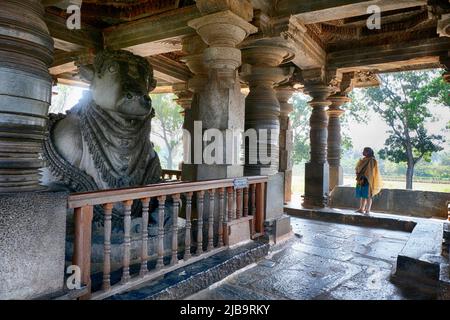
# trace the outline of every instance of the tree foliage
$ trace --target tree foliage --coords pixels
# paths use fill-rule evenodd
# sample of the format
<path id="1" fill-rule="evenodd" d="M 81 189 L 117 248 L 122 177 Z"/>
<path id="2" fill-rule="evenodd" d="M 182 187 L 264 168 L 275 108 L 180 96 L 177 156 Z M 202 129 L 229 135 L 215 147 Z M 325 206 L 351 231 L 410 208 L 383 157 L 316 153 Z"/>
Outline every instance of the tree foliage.
<path id="1" fill-rule="evenodd" d="M 414 166 L 421 160 L 430 161 L 433 153 L 442 150 L 441 144 L 444 140 L 442 136 L 429 134 L 425 126 L 426 122 L 437 121 L 430 110 L 434 105 L 442 104 L 450 107 L 449 87 L 443 80 L 440 73 L 435 71 L 413 71 L 388 74 L 380 76 L 382 83 L 380 87 L 367 89 L 364 93 L 364 101 L 360 102 L 368 105 L 387 123 L 390 128 L 388 132 L 389 136 L 385 142 L 385 148 L 379 152 L 380 157 L 396 163 L 407 163 L 407 188 L 412 189 L 412 179 L 414 172 Z"/>
<path id="2" fill-rule="evenodd" d="M 151 95 L 152 103 L 156 116 L 152 123 L 152 135 L 162 142 L 163 145 L 159 146 L 156 148 L 161 154 L 163 166 L 167 169 L 176 169 L 176 159 L 180 158 L 182 150 L 182 142 L 183 132 L 182 127 L 183 123 L 182 108 L 174 102 L 175 95 L 171 94 L 157 94 L 155 95 Z"/>

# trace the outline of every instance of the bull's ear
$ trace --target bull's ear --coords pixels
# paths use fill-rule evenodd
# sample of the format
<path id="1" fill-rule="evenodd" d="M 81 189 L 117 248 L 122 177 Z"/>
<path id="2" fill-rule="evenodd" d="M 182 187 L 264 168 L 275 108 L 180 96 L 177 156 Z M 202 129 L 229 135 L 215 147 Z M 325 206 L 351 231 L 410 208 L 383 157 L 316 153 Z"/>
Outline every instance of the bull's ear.
<path id="1" fill-rule="evenodd" d="M 94 69 L 92 65 L 81 65 L 83 66 L 79 66 L 79 70 L 80 76 L 83 80 L 90 82 L 94 79 Z"/>

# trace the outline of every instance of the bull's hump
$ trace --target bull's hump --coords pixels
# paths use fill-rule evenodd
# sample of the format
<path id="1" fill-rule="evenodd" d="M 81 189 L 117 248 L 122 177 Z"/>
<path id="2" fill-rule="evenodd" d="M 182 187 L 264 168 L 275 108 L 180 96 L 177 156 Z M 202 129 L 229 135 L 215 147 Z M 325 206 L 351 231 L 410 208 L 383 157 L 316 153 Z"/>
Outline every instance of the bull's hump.
<path id="1" fill-rule="evenodd" d="M 68 116 L 57 123 L 54 130 L 52 137 L 53 140 L 58 153 L 73 166 L 78 167 L 81 161 L 82 157 L 83 144 L 79 120 L 79 117 L 75 114 L 69 114 Z"/>

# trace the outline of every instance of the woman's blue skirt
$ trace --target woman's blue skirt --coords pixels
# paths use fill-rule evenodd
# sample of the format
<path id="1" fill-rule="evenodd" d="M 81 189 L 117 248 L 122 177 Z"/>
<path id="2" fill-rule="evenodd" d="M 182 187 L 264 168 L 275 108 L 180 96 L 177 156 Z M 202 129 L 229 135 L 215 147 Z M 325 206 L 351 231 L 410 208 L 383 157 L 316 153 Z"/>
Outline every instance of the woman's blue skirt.
<path id="1" fill-rule="evenodd" d="M 357 198 L 361 198 L 368 199 L 369 197 L 369 184 L 367 184 L 363 186 L 358 185 L 356 186 L 356 190 L 355 194 Z"/>

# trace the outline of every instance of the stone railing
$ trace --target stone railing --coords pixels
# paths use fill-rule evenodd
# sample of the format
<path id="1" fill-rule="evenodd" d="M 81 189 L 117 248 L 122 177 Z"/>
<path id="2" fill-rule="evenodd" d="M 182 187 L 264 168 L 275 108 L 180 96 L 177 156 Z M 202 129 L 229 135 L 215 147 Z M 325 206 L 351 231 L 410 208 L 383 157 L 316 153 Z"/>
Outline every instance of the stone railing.
<path id="1" fill-rule="evenodd" d="M 238 241 L 244 241 L 246 237 L 234 234 L 241 231 L 243 225 L 247 225 L 246 235 L 249 241 L 264 234 L 264 224 L 267 177 L 258 176 L 242 178 L 182 183 L 178 182 L 159 184 L 145 187 L 75 194 L 69 196 L 69 208 L 74 209 L 74 238 L 72 264 L 80 267 L 82 285 L 86 293 L 81 299 L 102 299 L 131 288 L 181 267 L 208 257 L 226 249 Z M 92 222 L 95 206 L 103 206 L 103 247 L 101 287 L 93 290 L 91 272 Z M 150 249 L 148 228 L 142 227 L 137 239 L 138 253 L 137 261 L 131 258 L 131 230 L 133 205 L 137 202 L 142 204 L 142 226 L 147 226 L 152 213 L 158 216 L 157 220 L 154 253 Z M 123 230 L 123 241 L 120 245 L 121 255 L 120 268 L 112 270 L 111 236 L 113 211 L 117 204 L 122 208 Z M 178 239 L 180 220 L 185 220 L 183 239 Z M 169 228 L 171 233 L 165 232 L 164 222 L 168 216 L 173 220 Z M 119 272 L 120 282 L 115 275 L 113 282 L 112 271 Z M 157 203 L 152 212 L 152 204 L 156 199 Z M 233 229 L 233 224 L 241 227 Z M 185 246 L 180 249 L 179 242 Z M 179 215 L 182 210 L 184 215 Z"/>
<path id="2" fill-rule="evenodd" d="M 173 170 L 163 169 L 162 172 L 162 179 L 168 181 L 166 180 L 170 180 L 181 181 L 182 171 L 180 170 Z"/>

